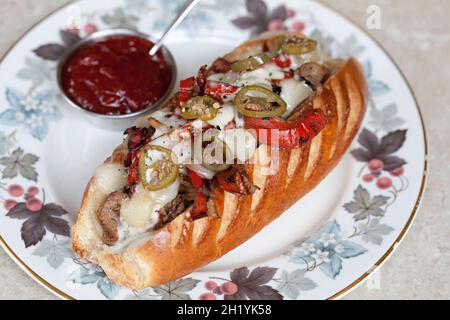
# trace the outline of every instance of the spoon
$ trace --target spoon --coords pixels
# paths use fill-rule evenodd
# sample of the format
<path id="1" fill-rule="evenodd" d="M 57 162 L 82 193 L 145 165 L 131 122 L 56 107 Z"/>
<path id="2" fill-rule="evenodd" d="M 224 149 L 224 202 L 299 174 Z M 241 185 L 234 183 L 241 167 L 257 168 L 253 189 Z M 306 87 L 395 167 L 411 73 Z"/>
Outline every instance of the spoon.
<path id="1" fill-rule="evenodd" d="M 192 10 L 199 2 L 201 0 L 188 0 L 181 9 L 177 16 L 164 32 L 162 36 L 155 44 L 149 52 L 150 55 L 153 56 L 157 53 L 162 46 L 165 40 L 180 24 L 187 16 Z"/>

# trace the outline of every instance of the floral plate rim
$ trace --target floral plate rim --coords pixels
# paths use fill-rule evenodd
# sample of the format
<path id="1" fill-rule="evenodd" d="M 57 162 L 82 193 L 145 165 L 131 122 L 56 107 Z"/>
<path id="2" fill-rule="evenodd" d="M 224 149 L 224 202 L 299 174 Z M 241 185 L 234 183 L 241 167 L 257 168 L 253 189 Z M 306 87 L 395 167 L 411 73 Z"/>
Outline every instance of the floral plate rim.
<path id="1" fill-rule="evenodd" d="M 333 300 L 338 299 L 349 293 L 356 288 L 376 270 L 383 265 L 396 250 L 400 244 L 405 238 L 411 227 L 421 207 L 427 184 L 428 178 L 429 163 L 428 160 L 429 151 L 427 131 L 421 107 L 412 86 L 404 73 L 394 58 L 382 44 L 371 34 L 365 30 L 354 20 L 340 11 L 326 4 L 321 0 L 315 0 L 321 5 L 347 20 L 354 27 L 369 37 L 386 55 L 390 61 L 395 67 L 401 76 L 413 98 L 418 112 L 422 128 L 423 128 L 424 152 L 424 166 L 420 190 L 412 212 L 405 226 L 401 231 L 399 235 L 384 254 L 370 269 L 347 286 L 327 299 L 328 300 Z"/>
<path id="2" fill-rule="evenodd" d="M 420 120 L 423 133 L 424 149 L 424 165 L 422 178 L 419 193 L 415 202 L 413 211 L 411 212 L 405 225 L 393 243 L 382 256 L 375 262 L 371 268 L 348 285 L 333 295 L 327 298 L 327 300 L 339 299 L 350 292 L 361 284 L 369 276 L 383 264 L 395 251 L 410 229 L 421 206 L 427 182 L 429 166 L 428 159 L 428 140 L 426 127 L 420 105 L 411 85 L 397 63 L 390 54 L 377 39 L 361 27 L 351 18 L 320 0 L 315 0 L 317 4 L 326 8 L 349 22 L 352 26 L 360 31 L 374 42 L 378 48 L 382 50 L 398 72 L 406 85 L 414 101 Z M 50 292 L 59 297 L 70 300 L 77 300 L 70 295 L 54 286 L 38 274 L 21 259 L 11 248 L 0 234 L 0 244 L 14 261 L 30 276 Z M 56 8 L 40 19 L 26 30 L 4 53 L 0 58 L 0 65 L 9 54 L 29 33 L 43 22 L 55 14 L 72 4 L 69 2 Z"/>

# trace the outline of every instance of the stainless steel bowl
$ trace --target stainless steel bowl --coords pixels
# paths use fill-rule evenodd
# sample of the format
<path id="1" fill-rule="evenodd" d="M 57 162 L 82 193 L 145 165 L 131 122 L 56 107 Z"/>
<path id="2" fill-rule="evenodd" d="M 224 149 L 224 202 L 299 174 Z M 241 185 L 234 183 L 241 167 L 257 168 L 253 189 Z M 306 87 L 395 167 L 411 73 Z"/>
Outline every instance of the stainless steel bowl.
<path id="1" fill-rule="evenodd" d="M 59 61 L 57 69 L 57 80 L 60 91 L 65 100 L 70 107 L 79 111 L 83 116 L 87 117 L 90 122 L 96 126 L 112 130 L 123 130 L 131 126 L 137 119 L 145 114 L 155 110 L 162 106 L 164 104 L 174 88 L 177 77 L 177 68 L 175 60 L 170 51 L 164 46 L 161 49 L 163 55 L 167 64 L 172 72 L 172 80 L 165 94 L 158 101 L 147 108 L 134 113 L 122 115 L 104 115 L 89 111 L 83 108 L 71 99 L 65 92 L 62 81 L 62 73 L 67 61 L 75 51 L 86 44 L 103 40 L 114 36 L 127 35 L 132 35 L 141 37 L 154 42 L 156 41 L 149 36 L 139 32 L 126 29 L 109 29 L 107 30 L 99 31 L 92 34 L 77 43 L 65 52 Z"/>

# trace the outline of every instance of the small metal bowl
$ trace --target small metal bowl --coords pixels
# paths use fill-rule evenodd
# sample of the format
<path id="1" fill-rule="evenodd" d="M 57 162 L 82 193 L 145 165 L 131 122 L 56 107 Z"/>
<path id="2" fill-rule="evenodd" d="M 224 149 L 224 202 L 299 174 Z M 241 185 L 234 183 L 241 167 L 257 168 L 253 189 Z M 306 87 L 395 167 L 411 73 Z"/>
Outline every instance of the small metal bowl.
<path id="1" fill-rule="evenodd" d="M 175 85 L 177 77 L 177 68 L 175 60 L 170 51 L 164 46 L 160 49 L 163 55 L 166 63 L 171 70 L 172 74 L 172 80 L 164 95 L 156 102 L 144 109 L 134 113 L 121 115 L 104 115 L 87 110 L 83 108 L 75 102 L 66 94 L 62 80 L 62 74 L 68 60 L 76 50 L 87 44 L 103 40 L 111 37 L 125 35 L 132 35 L 141 37 L 154 42 L 156 41 L 149 36 L 139 32 L 126 29 L 109 29 L 107 30 L 99 31 L 92 34 L 77 43 L 66 51 L 59 61 L 57 69 L 57 78 L 58 86 L 62 95 L 71 107 L 79 111 L 90 120 L 90 122 L 96 126 L 111 130 L 123 130 L 133 125 L 134 122 L 140 117 L 149 112 L 157 109 L 163 105 L 171 93 Z"/>

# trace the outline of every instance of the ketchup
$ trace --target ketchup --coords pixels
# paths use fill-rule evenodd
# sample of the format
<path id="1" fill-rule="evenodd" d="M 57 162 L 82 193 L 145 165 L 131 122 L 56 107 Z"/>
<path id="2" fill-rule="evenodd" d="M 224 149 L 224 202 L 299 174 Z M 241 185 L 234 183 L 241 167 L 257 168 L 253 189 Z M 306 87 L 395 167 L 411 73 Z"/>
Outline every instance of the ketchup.
<path id="1" fill-rule="evenodd" d="M 124 35 L 122 36 L 112 36 L 104 40 L 87 44 L 78 49 L 68 60 L 62 73 L 62 83 L 65 91 L 69 98 L 83 108 L 96 113 L 106 115 L 120 115 L 134 113 L 149 107 L 163 97 L 170 85 L 172 78 L 172 71 L 165 61 L 161 51 L 152 58 L 148 52 L 155 44 L 148 40 L 137 36 Z"/>

